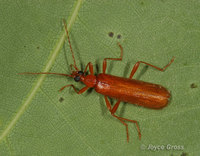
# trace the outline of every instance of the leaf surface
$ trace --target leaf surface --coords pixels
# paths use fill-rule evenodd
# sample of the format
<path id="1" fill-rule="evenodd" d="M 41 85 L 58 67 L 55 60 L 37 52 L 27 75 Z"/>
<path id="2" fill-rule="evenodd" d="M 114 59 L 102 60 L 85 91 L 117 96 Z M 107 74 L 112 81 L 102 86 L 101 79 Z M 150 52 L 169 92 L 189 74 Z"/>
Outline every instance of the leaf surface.
<path id="1" fill-rule="evenodd" d="M 183 154 L 196 155 L 200 153 L 199 148 L 200 143 L 199 128 L 200 104 L 199 94 L 200 80 L 199 68 L 200 48 L 200 22 L 199 1 L 178 0 L 160 1 L 122 1 L 118 0 L 98 1 L 93 0 L 87 1 L 29 1 L 22 0 L 18 1 L 3 1 L 0 6 L 0 32 L 1 36 L 0 43 L 1 54 L 0 61 L 1 104 L 0 109 L 0 155 L 81 155 L 118 155 L 179 155 Z M 102 60 L 107 57 L 119 57 L 120 51 L 117 42 L 121 43 L 124 49 L 123 61 L 108 61 L 107 73 L 119 76 L 128 77 L 134 64 L 141 60 L 160 67 L 164 67 L 174 55 L 176 59 L 173 64 L 164 72 L 160 72 L 150 67 L 146 68 L 142 64 L 133 78 L 162 85 L 171 91 L 172 96 L 170 104 L 162 110 L 153 110 L 122 102 L 116 114 L 124 117 L 138 121 L 142 135 L 142 141 L 138 138 L 136 126 L 128 122 L 129 127 L 130 143 L 126 142 L 125 127 L 111 116 L 106 107 L 103 96 L 96 93 L 94 89 L 80 95 L 75 94 L 72 89 L 67 88 L 60 93 L 59 89 L 68 84 L 74 84 L 78 89 L 84 85 L 75 83 L 73 79 L 52 75 L 16 75 L 22 72 L 37 72 L 46 71 L 70 74 L 69 65 L 73 63 L 68 43 L 63 44 L 65 37 L 62 18 L 67 20 L 72 46 L 78 66 L 84 68 L 88 62 L 93 62 L 96 75 L 102 72 Z M 157 147 L 157 153 L 153 150 Z M 108 35 L 112 32 L 113 36 Z"/>

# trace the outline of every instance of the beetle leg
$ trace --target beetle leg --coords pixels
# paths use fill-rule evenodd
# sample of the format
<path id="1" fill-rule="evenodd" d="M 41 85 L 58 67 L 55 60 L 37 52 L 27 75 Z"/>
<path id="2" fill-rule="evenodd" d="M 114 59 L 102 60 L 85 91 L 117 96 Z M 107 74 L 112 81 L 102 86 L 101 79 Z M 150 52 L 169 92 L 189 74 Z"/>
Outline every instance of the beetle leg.
<path id="1" fill-rule="evenodd" d="M 85 68 L 84 73 L 87 71 L 88 66 L 89 66 L 89 70 L 92 76 L 93 74 L 94 76 L 93 67 L 93 66 L 91 62 L 89 62 Z"/>
<path id="2" fill-rule="evenodd" d="M 111 108 L 111 105 L 106 95 L 105 97 L 104 95 L 107 107 L 111 113 L 112 114 L 114 114 L 118 108 L 119 105 L 121 101 L 119 100 L 117 101 L 113 108 Z"/>
<path id="3" fill-rule="evenodd" d="M 119 117 L 114 114 L 111 115 L 120 120 L 127 121 L 131 122 L 136 124 L 137 129 L 139 138 L 141 141 L 141 134 L 138 122 L 139 121 L 127 119 L 125 118 Z M 128 126 L 126 127 L 127 131 L 127 134 L 128 136 Z M 127 142 L 129 137 L 127 136 Z"/>
<path id="4" fill-rule="evenodd" d="M 90 88 L 87 86 L 84 87 L 78 91 L 77 90 L 74 86 L 75 85 L 70 84 L 72 85 L 67 85 L 61 88 L 59 91 L 62 91 L 64 88 L 72 86 L 70 87 L 73 87 L 74 91 L 78 94 L 82 94 L 84 92 L 88 89 Z"/>
<path id="5" fill-rule="evenodd" d="M 78 69 L 74 64 L 70 64 L 71 73 L 73 71 L 72 68 L 73 67 L 77 72 L 78 70 L 76 69 Z"/>
<path id="6" fill-rule="evenodd" d="M 123 53 L 123 49 L 120 43 L 117 43 L 121 50 L 121 53 L 120 58 L 104 58 L 103 63 L 103 71 L 104 75 L 107 67 L 107 60 L 117 60 L 122 61 Z"/>
<path id="7" fill-rule="evenodd" d="M 171 60 L 165 67 L 161 68 L 158 67 L 150 64 L 142 61 L 138 61 L 134 66 L 129 77 L 130 78 L 132 78 L 137 70 L 140 64 L 141 63 L 145 64 L 154 68 L 160 71 L 164 71 L 167 67 L 171 65 L 171 62 L 172 64 L 175 58 L 174 56 Z"/>
<path id="8" fill-rule="evenodd" d="M 128 126 L 124 121 L 128 121 L 136 124 L 137 129 L 139 137 L 140 140 L 141 138 L 141 134 L 138 123 L 136 120 L 132 120 L 116 116 L 115 113 L 121 101 L 119 100 L 117 101 L 113 108 L 111 108 L 111 105 L 107 97 L 108 96 L 104 96 L 107 108 L 108 108 L 111 113 L 112 116 L 118 119 L 121 123 L 125 125 L 126 129 L 127 138 L 127 142 L 129 142 L 129 139 Z"/>

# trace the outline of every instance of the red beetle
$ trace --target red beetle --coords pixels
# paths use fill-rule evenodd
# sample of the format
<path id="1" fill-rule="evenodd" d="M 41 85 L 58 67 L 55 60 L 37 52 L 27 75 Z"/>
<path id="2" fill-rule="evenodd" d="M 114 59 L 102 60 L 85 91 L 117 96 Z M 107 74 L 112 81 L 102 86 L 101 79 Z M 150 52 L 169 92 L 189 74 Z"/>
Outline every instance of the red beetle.
<path id="1" fill-rule="evenodd" d="M 103 95 L 105 99 L 106 105 L 110 112 L 112 116 L 118 119 L 126 127 L 127 141 L 129 141 L 128 125 L 124 122 L 127 121 L 135 123 L 138 131 L 139 139 L 141 139 L 141 134 L 137 120 L 132 120 L 120 117 L 114 114 L 116 111 L 121 101 L 126 102 L 153 109 L 160 109 L 164 107 L 168 104 L 170 96 L 169 91 L 162 86 L 157 84 L 154 84 L 137 80 L 132 79 L 140 64 L 141 63 L 145 64 L 154 68 L 160 71 L 164 71 L 174 60 L 174 56 L 171 60 L 164 68 L 160 68 L 145 62 L 141 61 L 137 62 L 134 66 L 129 77 L 129 78 L 118 77 L 108 74 L 106 74 L 107 60 L 117 60 L 121 61 L 123 54 L 123 49 L 120 43 L 117 44 L 121 50 L 121 54 L 120 58 L 105 58 L 103 61 L 103 73 L 99 74 L 100 75 L 95 76 L 93 70 L 93 66 L 91 62 L 88 63 L 84 71 L 80 71 L 76 65 L 76 61 L 75 60 L 74 55 L 70 41 L 66 23 L 64 22 L 65 28 L 73 59 L 74 63 L 71 67 L 71 70 L 73 66 L 75 70 L 70 75 L 66 74 L 58 73 L 48 73 L 44 72 L 36 73 L 25 72 L 19 74 L 52 74 L 65 76 L 74 78 L 75 82 L 83 82 L 86 86 L 78 91 L 72 84 L 61 87 L 60 91 L 67 87 L 72 87 L 77 94 L 81 94 L 91 87 L 95 89 L 95 91 Z M 116 104 L 112 108 L 108 98 L 109 97 L 113 98 L 117 100 Z M 89 68 L 90 74 L 86 75 L 86 73 L 88 66 Z"/>

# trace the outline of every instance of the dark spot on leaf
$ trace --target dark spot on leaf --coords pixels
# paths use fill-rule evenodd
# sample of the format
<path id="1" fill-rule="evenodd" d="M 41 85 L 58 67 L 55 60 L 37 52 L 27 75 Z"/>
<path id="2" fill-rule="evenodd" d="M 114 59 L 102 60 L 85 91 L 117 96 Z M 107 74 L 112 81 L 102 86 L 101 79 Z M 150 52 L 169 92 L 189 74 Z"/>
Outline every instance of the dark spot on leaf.
<path id="1" fill-rule="evenodd" d="M 25 48 L 26 48 L 25 44 L 24 47 Z"/>
<path id="2" fill-rule="evenodd" d="M 114 33 L 112 32 L 110 32 L 108 33 L 109 37 L 113 37 L 114 35 Z"/>
<path id="3" fill-rule="evenodd" d="M 188 156 L 188 154 L 184 152 L 180 155 L 183 156 Z"/>
<path id="4" fill-rule="evenodd" d="M 39 45 L 37 48 L 38 49 L 40 49 Z"/>
<path id="5" fill-rule="evenodd" d="M 117 39 L 120 39 L 121 37 L 120 33 L 118 36 L 117 34 Z"/>
<path id="6" fill-rule="evenodd" d="M 194 83 L 193 83 L 189 86 L 192 88 L 197 88 L 198 86 Z"/>
<path id="7" fill-rule="evenodd" d="M 59 101 L 62 102 L 64 101 L 64 98 L 60 97 Z"/>
<path id="8" fill-rule="evenodd" d="M 187 62 L 184 62 L 186 63 L 182 64 L 186 66 L 187 64 Z"/>
<path id="9" fill-rule="evenodd" d="M 144 5 L 144 2 L 139 3 L 142 5 Z"/>

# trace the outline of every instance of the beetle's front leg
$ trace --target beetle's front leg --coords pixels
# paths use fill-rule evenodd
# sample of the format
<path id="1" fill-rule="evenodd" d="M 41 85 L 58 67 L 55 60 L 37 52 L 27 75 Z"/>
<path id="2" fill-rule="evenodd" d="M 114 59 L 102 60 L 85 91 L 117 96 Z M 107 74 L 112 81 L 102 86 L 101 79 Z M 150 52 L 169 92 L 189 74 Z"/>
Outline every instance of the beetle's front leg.
<path id="1" fill-rule="evenodd" d="M 87 86 L 84 87 L 78 91 L 77 90 L 74 86 L 75 85 L 70 84 L 72 85 L 67 85 L 62 87 L 59 91 L 61 92 L 64 88 L 72 86 L 70 87 L 73 87 L 74 91 L 78 94 L 82 94 L 84 92 L 88 89 L 90 88 Z"/>
<path id="2" fill-rule="evenodd" d="M 84 72 L 84 74 L 87 70 L 87 69 L 89 65 L 89 70 L 92 76 L 93 74 L 94 76 L 93 66 L 91 62 L 89 62 L 86 66 Z"/>

